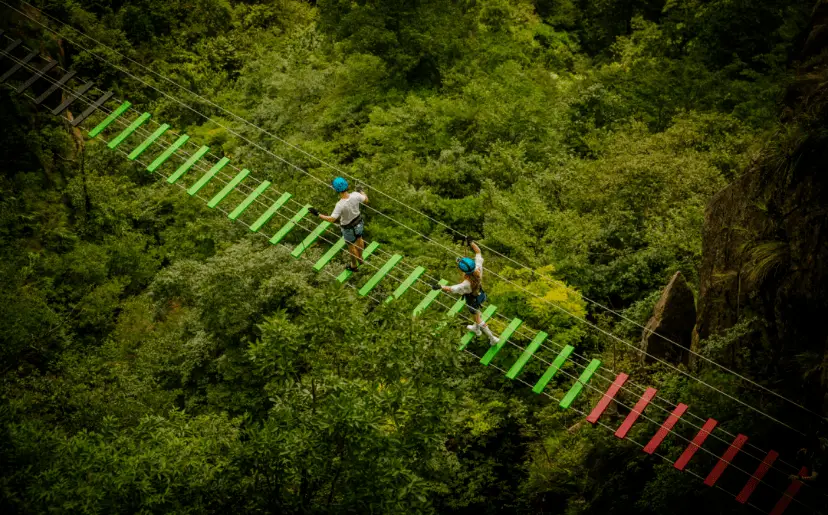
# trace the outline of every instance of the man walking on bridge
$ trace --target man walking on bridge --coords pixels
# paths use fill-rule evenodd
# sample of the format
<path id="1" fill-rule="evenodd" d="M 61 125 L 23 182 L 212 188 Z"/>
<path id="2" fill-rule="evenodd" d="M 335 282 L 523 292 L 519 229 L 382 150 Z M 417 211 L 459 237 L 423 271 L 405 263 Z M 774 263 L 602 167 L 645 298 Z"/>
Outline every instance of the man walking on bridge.
<path id="1" fill-rule="evenodd" d="M 339 194 L 340 198 L 330 216 L 321 214 L 314 208 L 309 208 L 309 212 L 328 222 L 339 223 L 343 237 L 348 244 L 349 252 L 351 256 L 351 264 L 346 268 L 355 272 L 363 261 L 362 255 L 364 247 L 363 233 L 364 229 L 364 222 L 360 212 L 360 204 L 368 202 L 368 196 L 362 191 L 362 187 L 358 185 L 355 192 L 348 193 L 349 185 L 343 177 L 337 177 L 332 182 L 332 187 Z"/>

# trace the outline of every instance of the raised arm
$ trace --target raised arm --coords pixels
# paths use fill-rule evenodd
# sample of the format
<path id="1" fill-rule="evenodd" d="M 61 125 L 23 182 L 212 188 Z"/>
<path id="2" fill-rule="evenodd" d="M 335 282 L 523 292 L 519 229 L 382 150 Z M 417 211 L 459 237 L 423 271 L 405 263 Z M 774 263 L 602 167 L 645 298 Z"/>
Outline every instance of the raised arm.
<path id="1" fill-rule="evenodd" d="M 361 195 L 362 195 L 363 199 L 361 202 L 364 203 L 368 203 L 368 199 L 369 200 L 367 195 L 364 191 L 364 186 L 360 183 L 358 183 L 355 189 L 355 191 Z"/>
<path id="2" fill-rule="evenodd" d="M 469 244 L 471 248 L 475 253 L 476 254 L 481 254 L 481 251 L 478 245 L 474 241 L 470 241 Z"/>

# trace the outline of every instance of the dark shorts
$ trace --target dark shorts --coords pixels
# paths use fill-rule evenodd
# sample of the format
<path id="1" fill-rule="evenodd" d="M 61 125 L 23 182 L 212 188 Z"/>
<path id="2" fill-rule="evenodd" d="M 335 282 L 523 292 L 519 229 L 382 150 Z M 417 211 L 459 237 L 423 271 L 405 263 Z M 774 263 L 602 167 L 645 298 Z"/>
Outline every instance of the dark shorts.
<path id="1" fill-rule="evenodd" d="M 476 314 L 480 309 L 484 303 L 488 300 L 485 292 L 481 290 L 481 293 L 476 297 L 468 294 L 464 296 L 466 303 L 466 307 L 472 314 Z"/>
<path id="2" fill-rule="evenodd" d="M 359 237 L 360 239 L 363 235 L 364 227 L 364 221 L 360 220 L 358 224 L 350 228 L 340 227 L 341 229 L 342 235 L 346 242 L 350 244 L 354 244 Z"/>

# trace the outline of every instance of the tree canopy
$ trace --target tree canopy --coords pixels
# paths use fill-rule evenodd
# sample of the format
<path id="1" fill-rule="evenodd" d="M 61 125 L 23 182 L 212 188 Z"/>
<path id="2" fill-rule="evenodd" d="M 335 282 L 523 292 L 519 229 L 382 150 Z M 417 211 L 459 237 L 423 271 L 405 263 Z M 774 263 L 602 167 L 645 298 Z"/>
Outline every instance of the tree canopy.
<path id="1" fill-rule="evenodd" d="M 367 236 L 453 282 L 455 257 L 466 253 L 458 236 L 430 218 L 487 244 L 486 264 L 503 277 L 486 276 L 486 290 L 501 312 L 551 336 L 539 354 L 550 362 L 564 344 L 659 387 L 659 394 L 767 443 L 777 435 L 772 425 L 665 366 L 642 364 L 638 353 L 601 332 L 637 343 L 661 290 L 676 270 L 698 288 L 704 208 L 716 193 L 737 178 L 778 128 L 779 100 L 790 76 L 789 63 L 813 7 L 813 0 L 440 0 L 196 0 L 192 2 L 41 0 L 34 6 L 101 41 L 97 44 L 63 27 L 56 36 L 6 9 L 0 27 L 41 43 L 41 50 L 208 146 L 326 212 L 336 200 L 327 188 L 259 149 L 263 147 L 319 177 L 334 178 L 332 163 L 427 215 L 375 194 L 371 206 L 439 243 L 435 245 L 387 218 L 367 213 Z M 374 303 L 212 211 L 22 98 L 5 89 L 0 94 L 0 364 L 3 380 L 0 389 L 0 505 L 6 513 L 676 513 L 737 513 L 742 505 L 606 432 L 455 348 L 465 321 L 443 319 L 437 309 L 412 321 L 415 294 L 390 304 Z M 733 396 L 761 400 L 728 375 L 708 369 L 693 372 Z M 190 104 L 210 121 L 95 58 L 94 52 Z M 254 123 L 266 134 L 140 68 L 123 55 Z M 571 360 L 547 390 L 560 399 L 580 371 Z M 734 352 L 743 326 L 716 338 L 711 353 Z M 682 440 L 667 440 L 659 452 L 673 458 L 683 449 Z M 506 369 L 521 353 L 510 347 L 493 364 Z M 656 426 L 643 421 L 630 437 L 645 442 Z M 532 359 L 524 375 L 539 378 L 547 365 Z M 575 407 L 586 410 L 600 395 L 588 389 Z M 762 408 L 777 415 L 785 406 L 764 397 Z M 790 380 L 797 372 L 783 371 L 768 381 Z M 481 339 L 469 348 L 480 355 L 488 348 Z M 699 455 L 699 468 L 713 464 L 713 456 Z M 619 319 L 586 298 L 624 314 Z"/>

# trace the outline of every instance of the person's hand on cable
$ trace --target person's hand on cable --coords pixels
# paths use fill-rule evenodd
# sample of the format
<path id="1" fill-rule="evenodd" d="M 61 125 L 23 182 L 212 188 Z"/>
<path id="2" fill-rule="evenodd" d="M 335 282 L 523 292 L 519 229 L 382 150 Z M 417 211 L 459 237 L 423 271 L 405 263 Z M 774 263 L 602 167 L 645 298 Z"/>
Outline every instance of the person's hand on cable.
<path id="1" fill-rule="evenodd" d="M 469 237 L 467 240 L 469 246 L 475 254 L 479 254 L 481 251 L 479 247 L 474 240 Z"/>
<path id="2" fill-rule="evenodd" d="M 320 212 L 316 208 L 312 207 L 309 207 L 308 210 L 311 214 L 315 216 L 319 216 Z"/>

